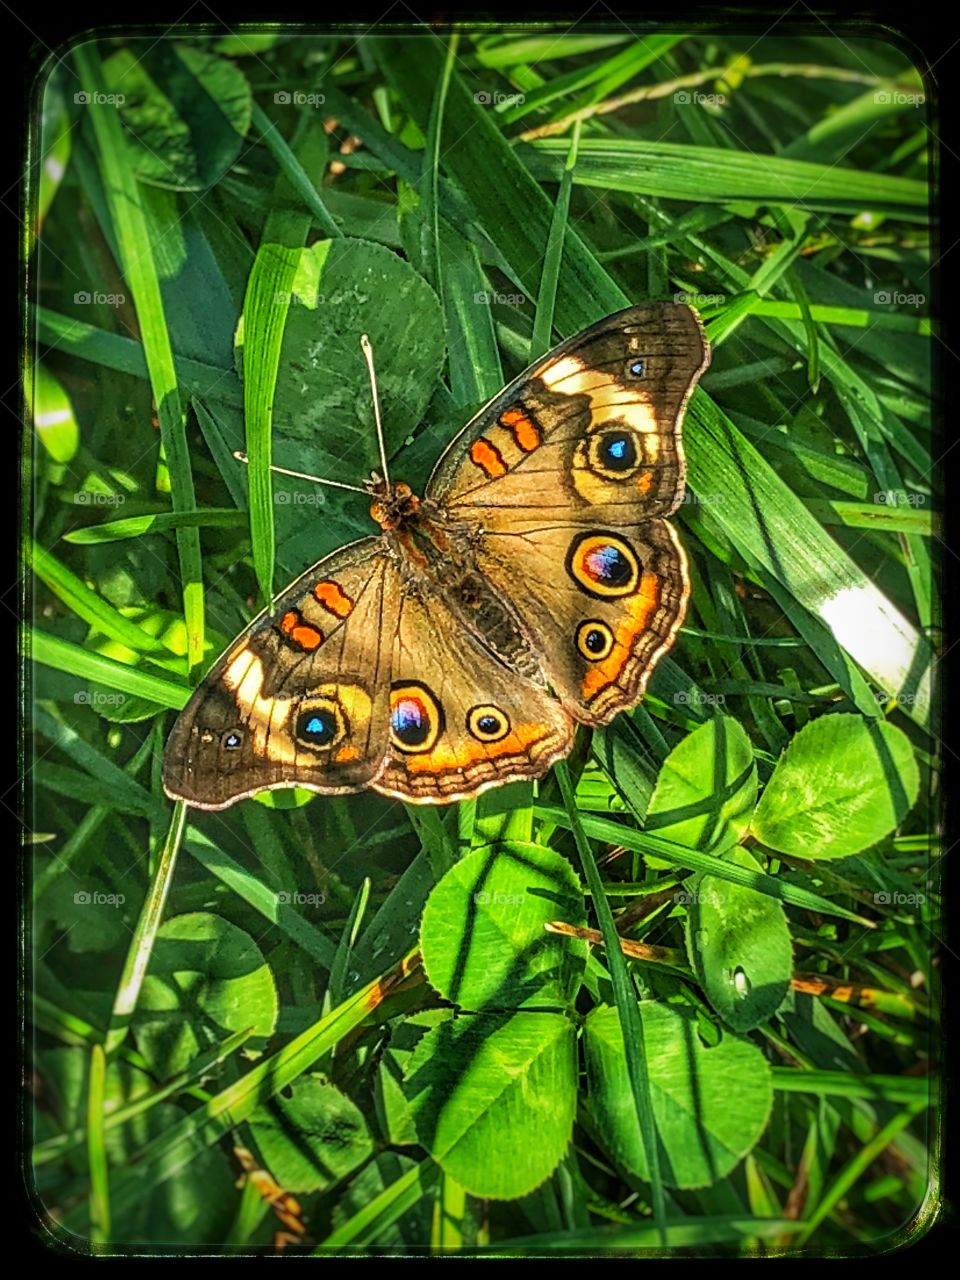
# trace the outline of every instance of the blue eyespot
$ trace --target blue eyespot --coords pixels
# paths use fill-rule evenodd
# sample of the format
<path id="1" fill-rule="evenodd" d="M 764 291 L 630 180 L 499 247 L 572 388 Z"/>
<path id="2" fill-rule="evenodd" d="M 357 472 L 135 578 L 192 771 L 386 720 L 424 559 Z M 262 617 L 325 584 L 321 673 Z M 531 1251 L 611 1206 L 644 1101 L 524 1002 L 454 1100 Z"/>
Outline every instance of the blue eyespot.
<path id="1" fill-rule="evenodd" d="M 301 713 L 297 720 L 296 736 L 303 742 L 316 747 L 324 747 L 330 745 L 337 735 L 339 726 L 336 711 L 332 706 L 318 708 L 309 708 Z"/>
<path id="2" fill-rule="evenodd" d="M 478 728 L 485 734 L 491 734 L 497 732 L 500 727 L 499 721 L 493 715 L 486 715 L 480 717 L 477 722 Z"/>
<path id="3" fill-rule="evenodd" d="M 221 739 L 221 744 L 225 749 L 232 750 L 238 749 L 242 744 L 242 734 L 232 730 L 226 732 Z"/>
<path id="4" fill-rule="evenodd" d="M 645 360 L 635 360 L 629 364 L 629 372 L 632 376 L 640 378 L 645 376 L 646 369 Z"/>
<path id="5" fill-rule="evenodd" d="M 596 582 L 608 586 L 622 586 L 631 580 L 632 568 L 627 558 L 617 546 L 609 544 L 595 547 L 588 551 L 584 558 L 584 567 L 588 576 Z"/>
<path id="6" fill-rule="evenodd" d="M 604 435 L 599 444 L 599 460 L 602 466 L 610 471 L 621 472 L 631 470 L 637 463 L 637 453 L 636 444 L 632 434 L 625 432 L 612 432 Z"/>
<path id="7" fill-rule="evenodd" d="M 404 747 L 420 747 L 427 739 L 431 728 L 429 712 L 421 698 L 408 695 L 396 702 L 391 713 L 391 727 L 395 736 Z"/>

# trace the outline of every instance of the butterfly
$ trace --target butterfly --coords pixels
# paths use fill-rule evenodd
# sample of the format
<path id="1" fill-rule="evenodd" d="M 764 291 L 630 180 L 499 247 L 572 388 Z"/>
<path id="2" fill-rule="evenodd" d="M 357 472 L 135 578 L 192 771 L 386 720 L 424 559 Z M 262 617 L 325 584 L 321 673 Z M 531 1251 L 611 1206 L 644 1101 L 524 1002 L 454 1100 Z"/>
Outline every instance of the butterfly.
<path id="1" fill-rule="evenodd" d="M 365 487 L 380 533 L 351 543 L 317 563 L 282 593 L 220 656 L 176 720 L 165 750 L 163 784 L 167 795 L 201 809 L 220 810 L 259 791 L 298 786 L 329 795 L 372 790 L 413 803 L 447 804 L 514 780 L 538 778 L 571 750 L 576 724 L 599 727 L 640 700 L 654 666 L 673 643 L 684 616 L 690 589 L 685 554 L 668 518 L 682 501 L 686 482 L 681 427 L 686 404 L 711 355 L 698 314 L 684 304 L 657 302 L 628 308 L 596 323 L 540 358 L 481 410 L 445 449 L 420 499 L 407 485 L 374 475 Z"/>

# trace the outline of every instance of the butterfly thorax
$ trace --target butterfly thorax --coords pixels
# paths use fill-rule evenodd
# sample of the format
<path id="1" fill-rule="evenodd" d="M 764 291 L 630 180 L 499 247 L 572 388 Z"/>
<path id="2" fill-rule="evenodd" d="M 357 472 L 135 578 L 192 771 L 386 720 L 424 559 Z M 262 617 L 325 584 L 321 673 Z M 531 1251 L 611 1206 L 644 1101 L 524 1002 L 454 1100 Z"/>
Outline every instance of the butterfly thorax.
<path id="1" fill-rule="evenodd" d="M 375 474 L 368 485 L 373 501 L 370 507 L 370 516 L 386 533 L 397 530 L 406 524 L 413 524 L 417 519 L 421 506 L 421 500 L 407 484 L 401 482 L 391 486 Z"/>
<path id="2" fill-rule="evenodd" d="M 465 522 L 453 519 L 441 504 L 429 499 L 421 500 L 407 484 L 397 483 L 389 488 L 376 478 L 370 487 L 374 497 L 370 510 L 371 516 L 380 525 L 392 553 L 401 565 L 404 591 L 427 601 L 438 594 L 478 642 L 511 669 L 539 679 L 540 667 L 535 648 L 515 612 L 476 569 L 474 548 L 478 531 Z"/>

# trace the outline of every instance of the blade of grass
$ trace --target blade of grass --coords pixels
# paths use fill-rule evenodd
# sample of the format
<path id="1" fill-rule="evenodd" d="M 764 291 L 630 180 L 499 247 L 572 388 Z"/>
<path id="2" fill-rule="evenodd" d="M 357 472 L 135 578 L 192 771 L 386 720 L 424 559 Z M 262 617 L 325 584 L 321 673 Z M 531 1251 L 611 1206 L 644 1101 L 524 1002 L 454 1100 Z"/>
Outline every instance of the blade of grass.
<path id="1" fill-rule="evenodd" d="M 889 1120 L 863 1148 L 852 1156 L 824 1193 L 819 1202 L 804 1219 L 801 1234 L 795 1239 L 798 1248 L 805 1244 L 827 1216 L 831 1213 L 873 1163 L 891 1144 L 900 1132 L 926 1109 L 927 1103 L 924 1101 L 910 1105 Z"/>
<path id="2" fill-rule="evenodd" d="M 57 349 L 105 368 L 143 378 L 150 377 L 143 346 L 135 340 L 122 335 L 110 333 L 91 324 L 62 315 L 43 307 L 36 307 L 34 311 L 38 339 Z M 175 361 L 180 381 L 191 394 L 198 394 L 210 399 L 221 400 L 235 407 L 242 406 L 242 391 L 238 377 L 233 370 L 221 368 L 177 355 Z"/>
<path id="3" fill-rule="evenodd" d="M 102 1127 L 104 1133 L 120 1126 L 140 1115 L 145 1114 L 170 1097 L 188 1092 L 214 1069 L 239 1050 L 253 1034 L 255 1028 L 251 1027 L 232 1034 L 222 1042 L 201 1053 L 193 1060 L 188 1068 L 105 1115 Z M 32 1164 L 37 1167 L 62 1160 L 65 1154 L 86 1140 L 87 1130 L 81 1129 L 64 1133 L 39 1143 L 32 1153 Z"/>
<path id="4" fill-rule="evenodd" d="M 181 800 L 173 806 L 168 833 L 130 944 L 113 1004 L 105 1041 L 106 1052 L 112 1058 L 127 1035 L 130 1021 L 138 1000 L 170 890 L 185 827 L 187 807 Z"/>
<path id="5" fill-rule="evenodd" d="M 331 238 L 340 238 L 343 233 L 330 213 L 307 171 L 307 166 L 314 172 L 323 173 L 323 165 L 317 170 L 310 161 L 306 167 L 301 158 L 287 144 L 276 125 L 270 119 L 259 105 L 253 102 L 252 123 L 275 158 L 282 174 L 305 207 Z M 277 194 L 278 204 L 289 197 L 289 193 L 284 193 L 282 186 Z"/>
<path id="6" fill-rule="evenodd" d="M 546 352 L 552 344 L 552 337 L 558 280 L 562 263 L 564 244 L 567 230 L 571 190 L 580 135 L 579 121 L 575 126 L 570 144 L 550 225 L 539 288 L 529 358 L 531 363 Z"/>
<path id="7" fill-rule="evenodd" d="M 183 840 L 185 849 L 198 863 L 262 915 L 267 921 L 276 926 L 308 955 L 312 961 L 326 971 L 332 968 L 336 952 L 334 943 L 324 929 L 307 920 L 289 904 L 281 901 L 277 892 L 270 889 L 210 840 L 204 832 L 190 825 Z"/>
<path id="8" fill-rule="evenodd" d="M 188 1166 L 199 1150 L 211 1146 L 252 1114 L 260 1106 L 298 1078 L 369 1015 L 402 982 L 415 971 L 420 961 L 415 949 L 385 975 L 378 977 L 274 1054 L 259 1063 L 204 1104 L 148 1143 L 113 1177 L 113 1209 L 119 1217 L 147 1191 L 166 1181 Z M 83 1228 L 83 1206 L 65 1212 L 62 1225 L 71 1230 Z"/>
<path id="9" fill-rule="evenodd" d="M 375 1244 L 383 1231 L 395 1223 L 421 1200 L 435 1191 L 441 1178 L 440 1166 L 427 1157 L 404 1174 L 324 1239 L 314 1250 L 315 1257 L 347 1247 L 362 1248 Z"/>
<path id="10" fill-rule="evenodd" d="M 178 512 L 195 510 L 193 480 L 176 370 L 162 302 L 159 280 L 135 171 L 119 114 L 111 108 L 91 113 L 107 195 L 125 277 L 129 284 L 138 320 L 158 418 L 163 449 L 169 471 L 173 509 Z M 176 531 L 187 638 L 188 665 L 192 679 L 197 677 L 203 660 L 204 638 L 204 603 L 199 533 L 194 527 Z M 94 43 L 88 41 L 72 50 L 82 84 L 107 98 L 107 87 Z"/>
<path id="11" fill-rule="evenodd" d="M 186 527 L 223 528 L 243 527 L 248 523 L 244 513 L 230 508 L 206 508 L 195 512 L 177 513 L 157 513 L 124 518 L 70 531 L 64 535 L 64 540 L 75 545 L 98 545 L 109 542 L 141 537 L 149 533 L 162 533 Z"/>
<path id="12" fill-rule="evenodd" d="M 307 212 L 275 206 L 269 212 L 248 281 L 243 310 L 243 346 L 245 441 L 248 460 L 248 492 L 250 531 L 256 575 L 266 608 L 272 607 L 276 547 L 271 464 L 272 454 L 273 408 L 284 333 L 297 271 L 311 222 Z M 322 128 L 311 121 L 296 148 L 312 170 L 323 172 L 328 145 Z M 289 163 L 296 161 L 297 172 L 304 173 L 292 152 L 277 185 L 278 196 L 288 190 Z M 255 108 L 255 120 L 268 138 L 279 138 L 274 126 L 261 120 L 262 110 Z M 290 150 L 282 143 L 284 155 Z M 298 194 L 307 198 L 298 186 Z"/>
<path id="13" fill-rule="evenodd" d="M 148 653 L 166 649 L 161 640 L 150 635 L 135 623 L 128 619 L 88 586 L 54 556 L 34 542 L 25 547 L 25 558 L 36 574 L 71 611 L 104 635 L 135 651 Z"/>
<path id="14" fill-rule="evenodd" d="M 667 1245 L 666 1209 L 657 1128 L 646 1065 L 644 1034 L 639 1005 L 627 965 L 619 946 L 619 937 L 596 863 L 581 822 L 566 761 L 559 761 L 555 768 L 566 812 L 606 946 L 608 964 L 627 1056 L 626 1066 L 635 1104 L 638 1125 L 649 1169 L 653 1215 L 660 1244 Z"/>
<path id="15" fill-rule="evenodd" d="M 160 706 L 180 710 L 191 696 L 189 688 L 138 669 L 116 662 L 49 633 L 30 629 L 24 633 L 24 646 L 26 654 L 34 661 L 57 669 L 79 678 L 93 680 L 110 688 L 155 702 Z"/>
<path id="16" fill-rule="evenodd" d="M 90 1181 L 90 1242 L 95 1252 L 110 1239 L 111 1229 L 109 1177 L 104 1131 L 106 1092 L 106 1055 L 102 1046 L 97 1044 L 92 1047 L 89 1073 L 87 1111 L 87 1150 Z"/>
<path id="17" fill-rule="evenodd" d="M 854 921 L 866 928 L 876 928 L 875 922 L 849 911 L 822 897 L 792 884 L 787 880 L 736 865 L 713 855 L 690 849 L 650 833 L 642 832 L 607 818 L 591 815 L 578 815 L 578 823 L 585 834 L 591 838 L 641 853 L 648 852 L 695 872 L 703 872 L 742 886 L 751 888 L 794 906 Z M 537 803 L 534 807 L 535 815 L 569 830 L 573 829 L 570 813 L 558 807 Z"/>

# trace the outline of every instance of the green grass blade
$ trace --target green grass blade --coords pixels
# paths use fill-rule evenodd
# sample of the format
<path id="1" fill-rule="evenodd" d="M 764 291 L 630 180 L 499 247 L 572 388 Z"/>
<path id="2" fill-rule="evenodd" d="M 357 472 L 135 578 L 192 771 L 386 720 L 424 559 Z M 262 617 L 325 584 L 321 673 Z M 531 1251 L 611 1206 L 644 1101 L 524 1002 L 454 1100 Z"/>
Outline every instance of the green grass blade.
<path id="1" fill-rule="evenodd" d="M 138 1000 L 171 886 L 184 831 L 187 807 L 181 800 L 174 805 L 166 838 L 129 947 L 113 1004 L 105 1042 L 107 1054 L 112 1057 L 125 1038 Z"/>
<path id="2" fill-rule="evenodd" d="M 98 110 L 91 113 L 109 203 L 123 267 L 134 300 L 169 474 L 173 507 L 176 512 L 195 510 L 193 482 L 177 376 L 147 221 L 119 115 L 115 110 Z M 195 528 L 184 528 L 177 531 L 189 670 L 196 677 L 203 659 L 204 639 L 204 602 L 199 534 Z M 94 92 L 108 93 L 98 54 L 89 41 L 73 50 L 81 82 Z"/>
<path id="3" fill-rule="evenodd" d="M 650 1174 L 653 1215 L 661 1245 L 667 1245 L 666 1206 L 660 1160 L 660 1148 L 645 1058 L 643 1029 L 639 1006 L 626 961 L 620 949 L 619 937 L 596 863 L 581 822 L 566 761 L 560 761 L 555 767 L 570 827 L 573 832 L 585 877 L 604 939 L 606 955 L 627 1055 L 627 1069 L 636 1109 L 638 1124 Z"/>
<path id="4" fill-rule="evenodd" d="M 155 702 L 160 706 L 180 710 L 191 696 L 189 688 L 133 667 L 129 667 L 90 651 L 54 635 L 37 630 L 25 632 L 24 641 L 25 649 L 33 661 L 53 667 L 81 679 L 93 680 L 110 688 Z"/>
<path id="5" fill-rule="evenodd" d="M 91 1051 L 87 1111 L 87 1151 L 90 1176 L 90 1242 L 94 1249 L 110 1240 L 111 1231 L 109 1174 L 104 1132 L 107 1058 L 102 1045 L 94 1045 Z"/>

